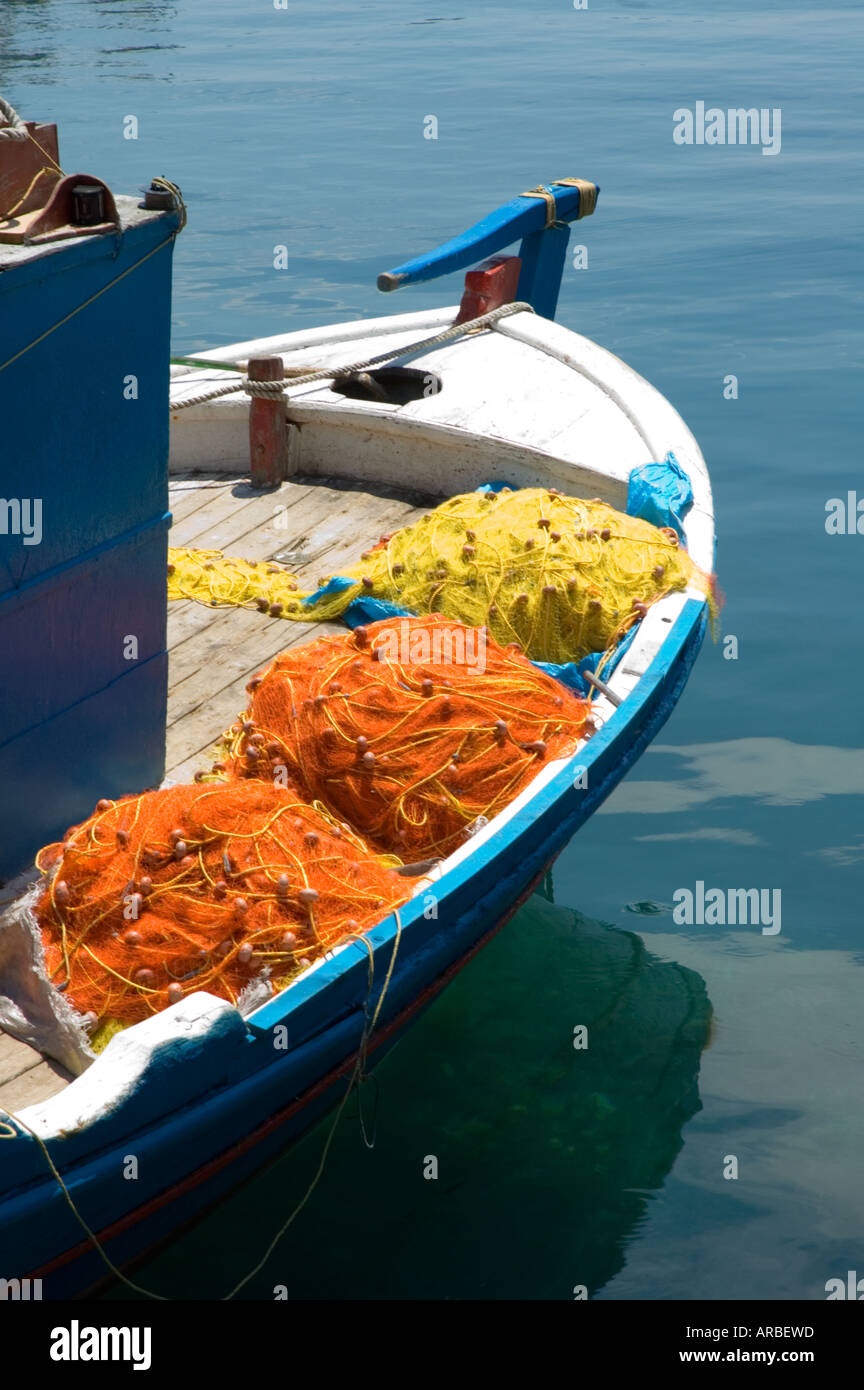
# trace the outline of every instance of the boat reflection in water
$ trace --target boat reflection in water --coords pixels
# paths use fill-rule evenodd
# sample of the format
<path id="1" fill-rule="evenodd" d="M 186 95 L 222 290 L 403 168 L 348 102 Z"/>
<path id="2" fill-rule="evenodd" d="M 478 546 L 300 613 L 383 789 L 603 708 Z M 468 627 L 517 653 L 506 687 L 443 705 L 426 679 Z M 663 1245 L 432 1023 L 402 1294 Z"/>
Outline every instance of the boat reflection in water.
<path id="1" fill-rule="evenodd" d="M 627 1245 L 683 1147 L 682 1128 L 701 1107 L 698 1092 L 700 1056 L 709 1039 L 712 1009 L 699 974 L 653 955 L 636 934 L 605 925 L 535 895 L 480 956 L 466 968 L 386 1058 L 361 1090 L 360 1103 L 369 1149 L 364 1143 L 354 1099 L 343 1115 L 322 1180 L 261 1274 L 239 1296 L 268 1299 L 283 1288 L 289 1298 L 360 1299 L 574 1299 L 578 1285 L 592 1298 L 624 1265 Z M 252 1266 L 311 1179 L 330 1124 L 329 1119 L 136 1275 L 145 1286 L 180 1298 L 221 1295 Z"/>

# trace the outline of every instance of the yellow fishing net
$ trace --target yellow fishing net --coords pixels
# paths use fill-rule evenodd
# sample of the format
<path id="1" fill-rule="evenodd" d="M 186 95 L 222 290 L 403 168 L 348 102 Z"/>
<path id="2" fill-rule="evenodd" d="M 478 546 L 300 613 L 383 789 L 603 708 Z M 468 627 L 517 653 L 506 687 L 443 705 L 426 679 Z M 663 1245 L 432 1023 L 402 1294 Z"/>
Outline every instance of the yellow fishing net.
<path id="1" fill-rule="evenodd" d="M 580 500 L 539 488 L 473 493 L 451 498 L 415 523 L 391 535 L 317 592 L 303 591 L 297 578 L 276 564 L 227 558 L 216 551 L 169 551 L 169 598 L 186 597 L 212 605 L 244 605 L 296 620 L 319 621 L 339 617 L 354 598 L 363 597 L 389 601 L 419 615 L 439 613 L 470 626 L 487 626 L 498 644 L 516 643 L 535 661 L 563 663 L 609 647 L 660 597 L 694 584 L 715 609 L 713 581 L 693 563 L 674 532 L 620 512 L 600 500 Z"/>

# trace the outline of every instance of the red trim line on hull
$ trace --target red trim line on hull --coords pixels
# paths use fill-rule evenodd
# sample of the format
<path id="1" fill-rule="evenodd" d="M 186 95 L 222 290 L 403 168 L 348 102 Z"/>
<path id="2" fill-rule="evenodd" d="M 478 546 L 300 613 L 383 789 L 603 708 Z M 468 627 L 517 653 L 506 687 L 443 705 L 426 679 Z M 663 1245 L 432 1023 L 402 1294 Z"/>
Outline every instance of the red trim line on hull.
<path id="1" fill-rule="evenodd" d="M 173 1185 L 96 1234 L 100 1244 L 106 1244 L 112 1239 L 207 1180 L 283 1125 L 295 1114 L 318 1097 L 354 1066 L 357 1055 L 355 1051 L 289 1105 L 277 1112 L 250 1134 Z M 462 956 L 450 966 L 385 1026 L 378 1030 L 368 1044 L 366 1052 L 373 1052 L 433 997 L 442 991 L 461 969 L 497 934 L 535 890 L 546 872 L 545 866 L 512 905 L 505 915 Z M 30 1273 L 29 1278 L 42 1278 L 92 1250 L 94 1246 L 90 1240 L 85 1240 Z"/>

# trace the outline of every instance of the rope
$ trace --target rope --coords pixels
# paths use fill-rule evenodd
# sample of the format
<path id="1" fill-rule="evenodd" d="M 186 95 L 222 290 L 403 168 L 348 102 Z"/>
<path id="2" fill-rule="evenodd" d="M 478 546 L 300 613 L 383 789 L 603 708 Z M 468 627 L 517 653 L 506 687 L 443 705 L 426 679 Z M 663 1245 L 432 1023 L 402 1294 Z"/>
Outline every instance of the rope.
<path id="1" fill-rule="evenodd" d="M 43 165 L 37 171 L 24 193 L 12 207 L 5 212 L 0 214 L 0 222 L 7 222 L 12 220 L 18 211 L 27 200 L 38 182 L 45 174 L 52 175 L 56 172 L 49 166 Z M 0 134 L 4 133 L 0 129 Z"/>
<path id="2" fill-rule="evenodd" d="M 368 941 L 363 941 L 369 956 L 369 968 L 367 998 L 365 1009 L 366 1017 L 355 1063 L 348 1085 L 338 1107 L 324 1145 L 317 1170 L 304 1195 L 273 1238 L 258 1263 L 234 1287 L 222 1301 L 230 1301 L 265 1265 L 281 1239 L 311 1198 L 323 1174 L 330 1148 L 344 1108 L 355 1086 L 365 1078 L 365 1064 L 369 1040 L 376 1026 L 381 1009 L 390 984 L 402 933 L 401 917 L 398 908 L 395 912 L 396 924 L 396 934 L 385 980 L 371 1022 L 368 1018 L 368 1009 L 374 981 L 374 954 Z"/>
<path id="3" fill-rule="evenodd" d="M 45 1143 L 40 1136 L 15 1113 L 4 1107 L 0 1107 L 5 1114 L 37 1143 L 50 1169 L 60 1188 L 67 1205 L 111 1273 L 134 1292 L 141 1294 L 145 1297 L 160 1301 L 168 1301 L 165 1297 L 142 1288 L 126 1277 L 113 1263 L 96 1236 L 78 1210 L 55 1164 Z M 11 1135 L 7 1133 L 0 1135 L 1 1138 L 18 1137 L 13 1131 Z M 8 1126 L 3 1127 L 8 1130 Z"/>
<path id="4" fill-rule="evenodd" d="M 565 178 L 552 181 L 554 186 L 576 187 L 580 193 L 578 216 L 572 220 L 579 220 L 583 217 L 592 215 L 595 210 L 598 192 L 597 185 L 587 180 L 576 178 Z"/>
<path id="5" fill-rule="evenodd" d="M 30 137 L 24 122 L 12 105 L 0 95 L 0 116 L 7 124 L 0 128 L 0 138 L 23 140 Z"/>
<path id="6" fill-rule="evenodd" d="M 36 146 L 47 162 L 35 174 L 23 196 L 6 212 L 0 215 L 0 222 L 11 220 L 29 197 L 39 179 L 45 174 L 58 173 L 62 178 L 63 174 L 61 166 L 28 128 L 11 104 L 0 97 L 0 115 L 8 124 L 0 127 L 0 138 L 23 140 L 28 139 Z"/>
<path id="7" fill-rule="evenodd" d="M 151 186 L 156 189 L 161 188 L 171 193 L 175 202 L 175 209 L 178 213 L 179 221 L 175 235 L 179 235 L 187 224 L 187 209 L 179 186 L 163 176 L 156 176 L 151 181 Z"/>
<path id="8" fill-rule="evenodd" d="M 37 148 L 57 173 L 62 177 L 63 171 L 60 165 L 43 145 L 36 138 L 34 134 L 25 128 L 27 137 Z"/>
<path id="9" fill-rule="evenodd" d="M 284 381 L 258 381 L 246 378 L 241 384 L 243 391 L 251 397 L 266 398 L 274 398 L 283 395 L 285 391 Z M 236 386 L 232 386 L 232 390 L 240 389 Z"/>
<path id="10" fill-rule="evenodd" d="M 260 1260 L 224 1297 L 222 1301 L 229 1301 L 260 1272 L 284 1235 L 307 1204 L 322 1178 L 333 1139 L 346 1104 L 356 1085 L 364 1079 L 368 1043 L 375 1028 L 391 981 L 402 933 L 401 915 L 395 909 L 396 933 L 385 979 L 371 1021 L 367 1018 L 374 980 L 374 953 L 368 941 L 361 941 L 368 951 L 369 965 L 367 999 L 364 1011 L 366 1017 L 356 1059 L 347 1088 L 338 1106 L 326 1139 L 316 1171 L 305 1193 L 271 1241 Z M 94 1248 L 112 1274 L 127 1287 L 146 1298 L 158 1301 L 169 1301 L 166 1297 L 135 1284 L 111 1260 L 100 1241 L 79 1212 L 42 1138 L 15 1113 L 1 1106 L 0 1111 L 7 1116 L 37 1143 L 74 1217 L 83 1229 Z M 17 1138 L 14 1128 L 0 1121 L 0 1139 Z"/>
<path id="11" fill-rule="evenodd" d="M 580 194 L 578 214 L 573 220 L 579 220 L 583 217 L 591 215 L 595 210 L 598 192 L 597 185 L 587 180 L 579 178 L 563 178 L 552 181 L 552 187 L 573 187 L 578 189 Z M 563 226 L 567 224 L 557 219 L 557 209 L 554 193 L 539 183 L 535 188 L 522 193 L 520 197 L 529 197 L 542 198 L 546 204 L 546 221 L 544 230 L 554 226 Z"/>
<path id="12" fill-rule="evenodd" d="M 167 237 L 135 262 L 24 347 L 0 364 L 0 371 L 4 370 L 51 335 L 151 258 L 167 245 L 173 241 L 186 224 L 186 209 L 177 187 L 166 180 L 159 179 L 159 183 L 169 188 L 178 200 L 177 209 L 180 219 L 178 227 Z"/>
<path id="13" fill-rule="evenodd" d="M 553 226 L 562 225 L 557 218 L 557 208 L 554 194 L 539 183 L 535 188 L 521 193 L 519 197 L 542 198 L 546 204 L 546 222 L 544 228 L 546 230 Z"/>
<path id="14" fill-rule="evenodd" d="M 437 335 L 397 349 L 392 349 L 365 360 L 348 365 L 313 370 L 290 377 L 290 386 L 303 385 L 314 381 L 335 380 L 411 353 L 424 351 L 465 335 L 480 331 L 502 318 L 518 312 L 535 312 L 529 303 L 515 302 L 503 305 L 473 320 L 453 325 Z M 242 381 L 226 383 L 171 404 L 172 413 L 243 390 L 252 395 L 271 397 L 283 394 L 288 388 L 283 382 L 252 382 L 247 378 Z"/>

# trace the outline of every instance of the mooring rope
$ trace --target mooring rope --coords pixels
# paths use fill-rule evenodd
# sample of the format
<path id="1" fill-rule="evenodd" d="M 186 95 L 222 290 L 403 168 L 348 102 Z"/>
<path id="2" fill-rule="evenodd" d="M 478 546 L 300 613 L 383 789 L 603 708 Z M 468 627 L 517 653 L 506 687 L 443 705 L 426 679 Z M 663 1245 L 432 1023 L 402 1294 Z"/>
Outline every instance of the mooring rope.
<path id="1" fill-rule="evenodd" d="M 441 333 L 406 346 L 384 352 L 362 361 L 343 366 L 322 368 L 294 375 L 282 382 L 260 382 L 244 379 L 223 384 L 176 402 L 172 402 L 171 409 L 172 413 L 241 391 L 246 391 L 248 395 L 275 398 L 281 396 L 291 387 L 324 380 L 336 380 L 408 354 L 427 350 L 470 333 L 482 331 L 502 318 L 518 312 L 534 313 L 532 306 L 524 302 L 515 302 L 500 306 L 475 319 L 452 325 Z"/>
<path id="2" fill-rule="evenodd" d="M 102 287 L 24 347 L 0 364 L 0 371 L 4 370 L 47 338 L 124 279 L 167 245 L 173 242 L 186 225 L 186 207 L 179 190 L 176 185 L 165 179 L 159 178 L 152 181 L 174 193 L 179 220 L 178 225 L 165 239 Z"/>
<path id="3" fill-rule="evenodd" d="M 0 95 L 0 117 L 8 123 L 4 126 L 0 126 L 0 139 L 27 140 L 34 144 L 47 162 L 36 172 L 24 193 L 12 207 L 0 215 L 0 222 L 12 220 L 19 209 L 27 200 L 42 175 L 56 173 L 63 177 L 63 170 L 57 161 L 28 128 L 26 124 L 12 105 Z"/>
<path id="4" fill-rule="evenodd" d="M 317 1170 L 304 1195 L 273 1238 L 258 1263 L 234 1287 L 221 1301 L 230 1301 L 266 1264 L 279 1242 L 311 1198 L 323 1174 L 331 1145 L 340 1119 L 348 1099 L 358 1083 L 365 1079 L 365 1065 L 369 1041 L 376 1026 L 390 984 L 402 933 L 401 917 L 398 908 L 394 913 L 397 927 L 392 951 L 385 979 L 371 1022 L 367 1016 L 374 980 L 374 953 L 369 942 L 362 938 L 362 943 L 367 949 L 369 960 L 367 999 L 364 1009 L 366 1016 L 356 1059 L 348 1085 L 338 1107 L 324 1145 Z M 364 1143 L 366 1139 L 364 1127 L 363 1131 Z"/>
<path id="5" fill-rule="evenodd" d="M 102 1245 L 77 1208 L 61 1175 L 55 1165 L 46 1144 L 38 1134 L 16 1113 L 4 1107 L 0 1107 L 3 1113 L 9 1116 L 12 1121 L 33 1138 L 39 1147 L 50 1169 L 60 1188 L 66 1203 L 111 1273 L 132 1290 L 149 1298 L 160 1301 L 168 1301 L 165 1297 L 142 1288 L 126 1277 L 113 1263 Z M 7 1132 L 0 1135 L 2 1139 L 19 1137 L 13 1130 L 11 1134 Z M 4 1125 L 4 1129 L 9 1130 L 9 1126 Z"/>
<path id="6" fill-rule="evenodd" d="M 4 127 L 0 127 L 0 138 L 22 140 L 30 137 L 23 120 L 12 105 L 0 95 L 0 116 L 7 123 Z"/>
<path id="7" fill-rule="evenodd" d="M 354 1065 L 345 1092 L 340 1101 L 325 1141 L 317 1169 L 305 1193 L 271 1240 L 260 1260 L 220 1301 L 229 1301 L 258 1274 L 265 1265 L 281 1239 L 307 1204 L 322 1178 L 331 1146 L 341 1117 L 348 1100 L 356 1086 L 365 1079 L 369 1041 L 376 1027 L 391 982 L 402 934 L 401 915 L 398 908 L 394 910 L 396 932 L 385 978 L 371 1020 L 369 1010 L 374 982 L 374 951 L 366 938 L 352 938 L 366 949 L 368 956 L 367 997 L 364 1006 L 364 1024 Z M 19 1138 L 13 1126 L 17 1126 L 37 1143 L 53 1176 L 58 1184 L 68 1207 L 112 1275 L 134 1292 L 156 1301 L 170 1301 L 166 1296 L 146 1289 L 130 1280 L 112 1261 L 98 1238 L 79 1211 L 43 1139 L 19 1115 L 0 1105 L 0 1111 L 12 1120 L 12 1126 L 0 1121 L 0 1140 Z M 364 1143 L 366 1138 L 361 1115 Z"/>

